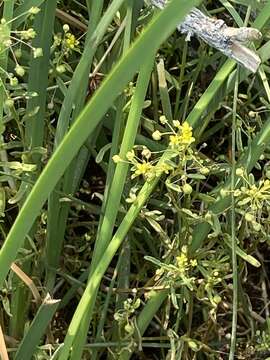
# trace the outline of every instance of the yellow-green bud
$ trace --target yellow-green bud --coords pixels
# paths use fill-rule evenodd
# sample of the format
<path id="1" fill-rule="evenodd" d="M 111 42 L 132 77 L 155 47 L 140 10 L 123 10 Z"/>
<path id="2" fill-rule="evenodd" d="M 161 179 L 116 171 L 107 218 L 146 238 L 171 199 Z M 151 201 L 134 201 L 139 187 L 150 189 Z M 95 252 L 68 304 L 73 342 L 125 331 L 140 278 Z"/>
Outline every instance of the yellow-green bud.
<path id="1" fill-rule="evenodd" d="M 63 29 L 65 33 L 69 31 L 70 29 L 70 28 L 68 24 L 64 24 L 63 27 Z"/>
<path id="2" fill-rule="evenodd" d="M 22 50 L 19 48 L 15 50 L 14 53 L 16 58 L 19 59 L 22 55 Z"/>
<path id="3" fill-rule="evenodd" d="M 244 170 L 241 168 L 237 168 L 236 171 L 236 175 L 239 176 L 243 176 L 244 174 Z"/>
<path id="4" fill-rule="evenodd" d="M 261 224 L 256 222 L 255 220 L 253 223 L 252 221 L 252 225 L 255 231 L 260 231 L 261 229 Z"/>
<path id="5" fill-rule="evenodd" d="M 221 197 L 224 198 L 227 196 L 228 196 L 228 190 L 224 189 L 221 189 L 220 192 Z"/>
<path id="6" fill-rule="evenodd" d="M 182 189 L 184 194 L 188 195 L 192 193 L 193 189 L 192 189 L 191 185 L 190 185 L 186 183 L 186 184 L 183 185 Z"/>
<path id="7" fill-rule="evenodd" d="M 9 98 L 5 100 L 5 106 L 10 109 L 11 108 L 14 106 L 14 100 L 10 98 Z"/>
<path id="8" fill-rule="evenodd" d="M 156 130 L 152 135 L 152 137 L 154 140 L 159 141 L 161 139 L 161 135 L 160 131 Z"/>
<path id="9" fill-rule="evenodd" d="M 122 161 L 121 157 L 118 155 L 114 155 L 112 158 L 114 162 L 114 163 L 118 163 Z"/>
<path id="10" fill-rule="evenodd" d="M 199 168 L 201 169 L 199 170 L 202 175 L 208 175 L 210 171 L 207 167 L 201 167 L 203 168 Z"/>
<path id="11" fill-rule="evenodd" d="M 9 78 L 10 85 L 13 86 L 17 86 L 18 84 L 18 78 L 16 77 L 13 77 Z"/>
<path id="12" fill-rule="evenodd" d="M 164 115 L 163 115 L 161 116 L 160 116 L 159 120 L 162 125 L 165 125 L 168 121 Z"/>
<path id="13" fill-rule="evenodd" d="M 61 74 L 62 72 L 63 74 L 66 70 L 65 66 L 63 63 L 62 65 L 58 65 L 56 68 L 56 71 Z"/>
<path id="14" fill-rule="evenodd" d="M 22 77 L 25 75 L 25 71 L 23 67 L 20 65 L 16 65 L 15 70 L 16 74 Z"/>
<path id="15" fill-rule="evenodd" d="M 215 304 L 219 304 L 222 300 L 220 296 L 219 295 L 215 295 L 213 298 L 213 300 Z"/>
<path id="16" fill-rule="evenodd" d="M 43 55 L 43 51 L 42 48 L 34 48 L 33 50 L 33 54 L 34 58 L 37 58 L 42 56 Z"/>
<path id="17" fill-rule="evenodd" d="M 32 7 L 27 11 L 31 14 L 34 15 L 36 15 L 40 10 L 38 7 L 34 6 Z"/>
<path id="18" fill-rule="evenodd" d="M 246 213 L 245 216 L 245 220 L 248 222 L 253 222 L 254 220 L 254 215 L 250 213 Z"/>

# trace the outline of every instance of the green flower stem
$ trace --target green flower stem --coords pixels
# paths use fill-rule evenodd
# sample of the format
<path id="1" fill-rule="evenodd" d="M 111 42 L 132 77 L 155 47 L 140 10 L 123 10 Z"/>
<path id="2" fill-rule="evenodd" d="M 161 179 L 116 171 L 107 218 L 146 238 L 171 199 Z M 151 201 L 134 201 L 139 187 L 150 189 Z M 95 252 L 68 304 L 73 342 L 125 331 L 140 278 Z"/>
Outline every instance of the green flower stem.
<path id="1" fill-rule="evenodd" d="M 233 108 L 232 131 L 231 137 L 232 139 L 232 143 L 231 147 L 232 151 L 231 179 L 231 184 L 230 188 L 231 192 L 231 208 L 230 212 L 231 216 L 231 225 L 232 257 L 233 284 L 233 309 L 232 320 L 231 343 L 229 356 L 229 360 L 233 360 L 234 359 L 236 343 L 237 323 L 238 301 L 238 275 L 237 256 L 236 249 L 237 245 L 236 232 L 236 220 L 235 203 L 235 199 L 234 192 L 236 184 L 235 179 L 236 181 L 236 139 L 237 103 L 238 95 L 239 75 L 237 70 L 235 85 L 234 89 Z"/>

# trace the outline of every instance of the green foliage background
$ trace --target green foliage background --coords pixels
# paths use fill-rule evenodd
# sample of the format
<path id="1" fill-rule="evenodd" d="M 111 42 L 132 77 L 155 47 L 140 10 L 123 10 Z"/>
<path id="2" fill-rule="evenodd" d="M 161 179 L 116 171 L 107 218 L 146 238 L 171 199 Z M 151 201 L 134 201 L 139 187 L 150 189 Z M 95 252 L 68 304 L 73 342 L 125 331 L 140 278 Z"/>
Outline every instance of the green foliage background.
<path id="1" fill-rule="evenodd" d="M 0 96 L 0 217 L 1 242 L 0 259 L 1 311 L 0 354 L 3 359 L 225 359 L 257 359 L 269 357 L 269 285 L 267 264 L 269 260 L 269 206 L 270 192 L 269 151 L 270 129 L 269 116 L 270 90 L 268 81 L 270 50 L 269 31 L 270 1 L 227 1 L 171 0 L 163 11 L 155 10 L 149 1 L 115 0 L 18 1 L 1 1 L 0 50 L 1 81 Z M 174 30 L 194 5 L 209 15 L 224 19 L 231 26 L 253 26 L 263 33 L 262 41 L 248 45 L 258 52 L 262 62 L 257 74 L 252 74 L 196 38 L 189 42 Z"/>

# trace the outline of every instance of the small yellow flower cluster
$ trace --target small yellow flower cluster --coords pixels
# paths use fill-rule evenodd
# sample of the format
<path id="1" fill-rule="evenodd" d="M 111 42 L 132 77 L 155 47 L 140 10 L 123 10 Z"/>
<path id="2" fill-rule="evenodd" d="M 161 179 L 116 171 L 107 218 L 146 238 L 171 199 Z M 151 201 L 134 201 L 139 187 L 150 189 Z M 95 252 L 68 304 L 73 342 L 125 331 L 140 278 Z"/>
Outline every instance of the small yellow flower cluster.
<path id="1" fill-rule="evenodd" d="M 55 69 L 58 74 L 62 74 L 67 71 L 72 71 L 71 67 L 68 64 L 65 60 L 69 58 L 70 54 L 74 51 L 79 51 L 79 47 L 80 42 L 70 30 L 69 24 L 63 24 L 63 33 L 59 33 L 54 36 L 54 41 L 51 49 L 55 55 L 53 62 Z M 53 72 L 53 70 L 50 71 Z"/>
<path id="2" fill-rule="evenodd" d="M 20 36 L 21 39 L 26 40 L 34 39 L 36 35 L 36 33 L 33 28 L 29 28 L 29 29 L 21 31 L 17 31 L 16 34 Z"/>
<path id="3" fill-rule="evenodd" d="M 241 176 L 246 183 L 246 185 L 234 191 L 234 195 L 237 200 L 237 205 L 240 209 L 243 208 L 244 213 L 244 217 L 247 223 L 250 223 L 255 231 L 259 231 L 263 228 L 260 223 L 256 220 L 261 218 L 261 213 L 265 210 L 268 214 L 268 210 L 270 199 L 270 179 L 260 180 L 258 184 L 255 184 L 254 181 L 250 182 L 250 178 L 245 173 L 243 169 L 237 169 L 236 175 Z"/>
<path id="4" fill-rule="evenodd" d="M 253 209 L 259 208 L 261 205 L 261 203 L 267 200 L 270 200 L 270 180 L 266 179 L 268 180 L 261 180 L 258 185 L 258 188 L 256 185 L 252 185 L 249 190 L 248 188 L 246 191 L 247 196 L 249 196 L 251 200 L 251 205 Z"/>
<path id="5" fill-rule="evenodd" d="M 234 196 L 241 200 L 237 203 L 240 205 L 250 205 L 251 210 L 255 211 L 261 208 L 264 202 L 270 200 L 270 180 L 268 179 L 259 181 L 258 185 L 254 184 L 254 182 L 250 183 L 249 179 L 245 173 L 242 169 L 237 169 L 236 172 L 237 175 L 242 177 L 245 182 L 246 182 L 246 186 L 242 186 L 241 188 L 234 191 Z"/>
<path id="6" fill-rule="evenodd" d="M 219 271 L 216 269 L 215 269 L 208 275 L 207 280 L 207 282 L 204 289 L 209 290 L 213 289 L 213 287 L 217 285 L 222 281 L 222 277 L 220 275 Z"/>
<path id="7" fill-rule="evenodd" d="M 167 132 L 163 133 L 158 130 L 154 131 L 152 135 L 153 139 L 157 141 L 161 140 L 162 136 L 165 135 L 170 135 L 169 138 L 169 144 L 171 148 L 182 151 L 183 150 L 191 145 L 195 140 L 194 136 L 193 138 L 192 128 L 187 122 L 183 122 L 182 126 L 178 120 L 173 120 L 173 128 L 165 117 L 166 116 L 161 116 L 160 121 L 162 125 L 166 125 L 170 128 L 171 132 Z M 177 130 L 176 132 L 174 128 L 178 129 Z"/>
<path id="8" fill-rule="evenodd" d="M 183 147 L 184 148 L 190 146 L 195 140 L 195 139 L 192 135 L 192 127 L 186 122 L 184 122 L 183 125 L 178 127 L 179 129 L 178 133 L 171 135 L 169 139 L 170 139 L 169 145 L 173 148 L 179 148 L 179 146 L 181 151 Z"/>
<path id="9" fill-rule="evenodd" d="M 142 175 L 146 181 L 149 181 L 162 173 L 168 174 L 171 169 L 172 171 L 172 167 L 168 164 L 164 163 L 160 164 L 157 164 L 157 160 L 150 160 L 152 154 L 150 150 L 145 146 L 143 146 L 141 151 L 142 159 L 136 156 L 135 151 L 133 150 L 127 152 L 126 157 L 127 160 L 122 159 L 119 155 L 114 155 L 112 160 L 116 163 L 123 162 L 130 163 L 132 166 L 131 170 L 133 173 L 131 179 L 135 178 Z"/>
<path id="10" fill-rule="evenodd" d="M 181 251 L 180 255 L 176 257 L 177 265 L 178 269 L 181 274 L 185 274 L 189 269 L 197 266 L 197 260 L 195 259 L 189 259 L 187 253 L 187 247 L 185 246 L 183 246 L 181 250 Z"/>
<path id="11" fill-rule="evenodd" d="M 135 165 L 135 170 L 133 176 L 132 174 L 132 178 L 134 178 L 138 176 L 142 175 L 146 177 L 150 176 L 150 175 L 153 171 L 153 166 L 150 162 L 146 162 L 144 159 L 142 163 L 137 162 Z"/>
<path id="12" fill-rule="evenodd" d="M 160 116 L 160 124 L 166 125 L 170 128 L 170 132 L 161 132 L 157 130 L 153 132 L 152 137 L 158 141 L 165 135 L 169 135 L 170 139 L 167 156 L 163 156 L 165 160 L 161 161 L 157 156 L 153 158 L 150 150 L 145 146 L 136 146 L 125 155 L 114 155 L 113 160 L 115 163 L 124 162 L 132 165 L 131 169 L 132 173 L 131 178 L 132 179 L 142 176 L 147 182 L 163 174 L 167 175 L 165 182 L 168 189 L 186 196 L 190 196 L 193 192 L 193 179 L 203 179 L 210 173 L 209 160 L 203 157 L 194 149 L 190 146 L 195 140 L 192 133 L 192 128 L 186 121 L 182 124 L 177 120 L 172 121 L 172 124 L 169 123 L 165 116 Z M 140 150 L 140 155 L 139 157 L 134 153 L 136 149 Z M 135 201 L 133 196 L 127 201 Z M 162 151 L 157 154 L 164 152 Z"/>
<path id="13" fill-rule="evenodd" d="M 66 32 L 65 39 L 65 45 L 68 49 L 73 50 L 79 45 L 79 41 L 76 39 L 74 35 L 69 32 L 67 34 Z"/>

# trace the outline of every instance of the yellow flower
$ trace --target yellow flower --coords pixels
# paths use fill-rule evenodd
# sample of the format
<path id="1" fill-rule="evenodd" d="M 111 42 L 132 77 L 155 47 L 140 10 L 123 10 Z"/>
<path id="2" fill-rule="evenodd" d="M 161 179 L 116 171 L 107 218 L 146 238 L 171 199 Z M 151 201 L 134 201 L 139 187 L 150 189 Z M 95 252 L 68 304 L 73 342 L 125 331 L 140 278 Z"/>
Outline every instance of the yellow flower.
<path id="1" fill-rule="evenodd" d="M 193 267 L 197 266 L 197 264 L 198 264 L 196 259 L 192 259 L 191 261 L 190 259 L 190 265 Z"/>
<path id="2" fill-rule="evenodd" d="M 66 42 L 65 40 L 67 48 L 72 49 L 72 50 L 77 46 L 79 45 L 79 41 L 77 40 L 76 39 L 74 35 L 70 33 L 67 33 L 66 36 Z"/>
<path id="3" fill-rule="evenodd" d="M 141 175 L 145 175 L 152 170 L 153 166 L 149 163 L 144 161 L 145 162 L 139 163 L 136 164 L 136 168 L 135 175 L 137 176 Z"/>
<path id="4" fill-rule="evenodd" d="M 192 137 L 192 127 L 186 122 L 184 122 L 181 129 L 182 131 L 182 143 L 188 145 L 189 145 L 196 140 Z"/>
<path id="5" fill-rule="evenodd" d="M 183 273 L 187 271 L 189 266 L 189 263 L 188 258 L 186 254 L 182 252 L 180 255 L 181 256 L 176 257 L 177 262 L 177 266 L 178 266 L 180 272 Z"/>
<path id="6" fill-rule="evenodd" d="M 169 172 L 173 170 L 173 167 L 172 166 L 168 164 L 163 162 L 163 163 L 159 165 L 155 168 L 157 168 L 157 172 L 158 171 L 161 173 L 169 174 Z"/>
<path id="7" fill-rule="evenodd" d="M 171 147 L 175 148 L 176 147 L 181 146 L 180 150 L 182 150 L 185 148 L 184 147 L 188 146 L 193 142 L 195 141 L 194 137 L 192 135 L 192 127 L 186 122 L 184 122 L 182 126 L 179 125 L 177 121 L 175 121 L 175 126 L 176 124 L 179 129 L 179 133 L 177 134 L 171 135 L 169 139 L 170 141 L 169 143 Z"/>
<path id="8" fill-rule="evenodd" d="M 180 136 L 176 134 L 177 135 L 172 135 L 169 137 L 170 141 L 170 143 L 169 141 L 170 146 L 174 147 L 181 144 L 181 136 Z"/>

